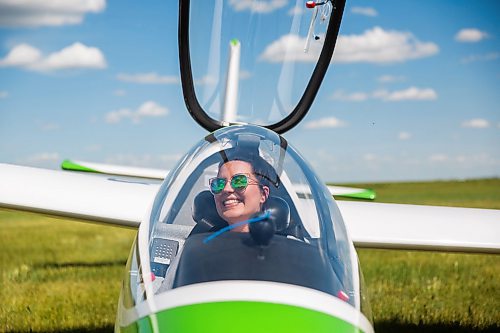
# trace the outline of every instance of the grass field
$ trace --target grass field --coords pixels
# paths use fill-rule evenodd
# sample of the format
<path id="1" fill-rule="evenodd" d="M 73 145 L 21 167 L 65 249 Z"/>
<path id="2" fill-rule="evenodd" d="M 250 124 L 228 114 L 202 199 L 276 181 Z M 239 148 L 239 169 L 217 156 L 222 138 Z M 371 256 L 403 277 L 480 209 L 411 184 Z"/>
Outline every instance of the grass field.
<path id="1" fill-rule="evenodd" d="M 79 223 L 23 213 L 0 211 L 0 300 L 0 332 L 112 332 L 123 270 L 136 231 L 113 227 Z M 359 255 L 371 301 L 376 331 L 381 332 L 495 332 L 500 331 L 500 256 L 376 250 L 361 250 Z M 379 202 L 392 202 L 493 208 L 500 209 L 500 179 L 489 179 L 460 182 L 398 183 L 386 184 L 349 184 L 370 187 L 377 191 Z"/>

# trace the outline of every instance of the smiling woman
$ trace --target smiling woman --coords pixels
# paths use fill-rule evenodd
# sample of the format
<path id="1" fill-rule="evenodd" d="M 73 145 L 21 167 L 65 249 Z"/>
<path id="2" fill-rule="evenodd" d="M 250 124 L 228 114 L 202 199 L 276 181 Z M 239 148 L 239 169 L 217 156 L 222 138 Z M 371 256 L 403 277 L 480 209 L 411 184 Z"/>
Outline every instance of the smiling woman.
<path id="1" fill-rule="evenodd" d="M 267 199 L 269 195 L 269 187 L 260 184 L 254 171 L 252 165 L 248 162 L 240 160 L 233 160 L 222 164 L 216 178 L 211 180 L 211 189 L 215 199 L 216 208 L 219 215 L 230 225 L 250 219 L 255 214 L 260 212 L 264 203 Z M 248 232 L 248 224 L 232 229 L 235 231 Z"/>

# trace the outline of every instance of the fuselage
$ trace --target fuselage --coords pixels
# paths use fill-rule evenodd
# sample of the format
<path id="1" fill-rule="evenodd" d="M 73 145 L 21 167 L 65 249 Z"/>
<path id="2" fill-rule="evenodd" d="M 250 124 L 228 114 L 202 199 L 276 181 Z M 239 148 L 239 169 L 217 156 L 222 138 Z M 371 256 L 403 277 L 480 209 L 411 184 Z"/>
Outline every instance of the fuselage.
<path id="1" fill-rule="evenodd" d="M 282 137 L 271 131 L 257 126 L 243 125 L 224 128 L 209 135 L 191 150 L 165 180 L 139 229 L 138 235 L 129 258 L 121 295 L 116 327 L 117 331 L 170 331 L 174 332 L 253 331 L 335 331 L 344 332 L 371 331 L 369 308 L 362 287 L 356 252 L 348 235 L 336 204 L 323 183 L 294 149 Z M 276 175 L 271 188 L 271 195 L 279 205 L 286 205 L 286 214 L 278 213 L 273 223 L 280 226 L 274 230 L 265 246 L 251 233 L 225 232 L 218 221 L 211 193 L 207 192 L 208 180 L 215 174 L 220 163 L 232 157 L 235 152 L 257 154 L 266 159 Z M 269 206 L 268 212 L 278 211 Z M 211 237 L 217 231 L 216 238 Z"/>

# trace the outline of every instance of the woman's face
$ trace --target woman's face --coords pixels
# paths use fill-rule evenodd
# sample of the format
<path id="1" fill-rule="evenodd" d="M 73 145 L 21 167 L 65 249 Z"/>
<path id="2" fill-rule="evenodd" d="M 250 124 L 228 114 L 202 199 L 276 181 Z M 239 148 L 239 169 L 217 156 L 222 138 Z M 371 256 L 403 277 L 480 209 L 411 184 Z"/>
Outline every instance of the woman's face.
<path id="1" fill-rule="evenodd" d="M 262 204 L 265 202 L 269 193 L 269 188 L 266 186 L 259 187 L 257 178 L 254 176 L 252 165 L 248 162 L 235 160 L 227 162 L 221 166 L 218 173 L 218 177 L 227 179 L 226 185 L 221 193 L 214 195 L 217 212 L 229 225 L 250 219 L 255 213 L 260 212 Z M 246 174 L 250 177 L 248 186 L 242 191 L 235 191 L 230 184 L 230 180 L 236 174 Z M 248 224 L 233 230 L 243 232 L 248 231 Z"/>

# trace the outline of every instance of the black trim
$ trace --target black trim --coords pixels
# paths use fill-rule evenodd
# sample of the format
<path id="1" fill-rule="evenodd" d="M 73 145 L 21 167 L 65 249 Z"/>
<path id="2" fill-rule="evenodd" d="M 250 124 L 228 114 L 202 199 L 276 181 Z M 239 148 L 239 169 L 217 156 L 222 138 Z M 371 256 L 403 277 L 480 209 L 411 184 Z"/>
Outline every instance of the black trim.
<path id="1" fill-rule="evenodd" d="M 346 0 L 332 0 L 334 9 L 331 15 L 324 45 L 317 63 L 307 86 L 302 97 L 293 111 L 285 118 L 273 124 L 262 126 L 281 134 L 282 134 L 294 127 L 303 119 L 309 110 L 315 98 L 330 63 L 333 53 L 339 31 Z M 178 33 L 179 55 L 181 78 L 184 100 L 188 111 L 195 121 L 208 131 L 212 132 L 220 128 L 232 124 L 211 118 L 203 109 L 199 103 L 194 88 L 191 65 L 189 42 L 189 22 L 190 0 L 179 0 L 179 20 Z"/>
<path id="2" fill-rule="evenodd" d="M 194 90 L 190 56 L 189 39 L 189 20 L 190 0 L 179 0 L 179 17 L 178 36 L 179 58 L 182 87 L 185 103 L 189 113 L 195 121 L 208 131 L 212 132 L 224 126 L 223 122 L 214 119 L 207 115 L 199 103 Z"/>

